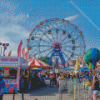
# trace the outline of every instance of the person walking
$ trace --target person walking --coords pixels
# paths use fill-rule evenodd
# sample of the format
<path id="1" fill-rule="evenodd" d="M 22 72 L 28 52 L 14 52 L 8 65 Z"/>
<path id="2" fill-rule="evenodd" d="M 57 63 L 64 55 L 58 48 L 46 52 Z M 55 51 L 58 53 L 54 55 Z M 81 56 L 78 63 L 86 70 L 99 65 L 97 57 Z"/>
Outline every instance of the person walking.
<path id="1" fill-rule="evenodd" d="M 53 85 L 52 81 L 53 83 L 53 74 L 51 74 L 50 79 L 50 87 L 54 86 Z"/>
<path id="2" fill-rule="evenodd" d="M 53 79 L 55 83 L 56 86 L 57 83 L 56 76 L 56 72 L 55 74 L 54 72 Z"/>
<path id="3" fill-rule="evenodd" d="M 3 100 L 3 96 L 4 92 L 5 83 L 3 79 L 3 77 L 4 76 L 0 75 L 0 100 Z"/>
<path id="4" fill-rule="evenodd" d="M 59 83 L 61 76 L 60 78 L 60 74 L 57 79 L 57 87 L 59 87 Z"/>
<path id="5" fill-rule="evenodd" d="M 97 96 L 99 93 L 99 81 L 96 75 L 95 77 L 94 75 L 93 80 L 92 88 L 93 90 L 93 100 L 97 100 Z"/>

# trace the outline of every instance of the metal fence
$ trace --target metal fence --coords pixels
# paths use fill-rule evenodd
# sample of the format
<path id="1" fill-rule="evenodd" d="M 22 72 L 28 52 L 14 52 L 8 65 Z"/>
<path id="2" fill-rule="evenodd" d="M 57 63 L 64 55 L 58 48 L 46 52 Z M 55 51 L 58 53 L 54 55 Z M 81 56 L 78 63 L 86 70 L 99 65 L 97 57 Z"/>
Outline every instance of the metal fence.
<path id="1" fill-rule="evenodd" d="M 65 93 L 68 95 L 72 96 L 73 98 L 73 100 L 88 100 L 88 89 L 87 91 L 84 87 L 84 83 L 88 80 L 83 80 L 81 83 L 78 78 L 77 80 L 76 78 L 76 84 L 74 84 L 74 80 L 72 79 L 63 79 L 65 80 L 60 80 L 59 85 L 59 92 L 61 96 L 59 100 L 63 100 L 62 94 Z"/>

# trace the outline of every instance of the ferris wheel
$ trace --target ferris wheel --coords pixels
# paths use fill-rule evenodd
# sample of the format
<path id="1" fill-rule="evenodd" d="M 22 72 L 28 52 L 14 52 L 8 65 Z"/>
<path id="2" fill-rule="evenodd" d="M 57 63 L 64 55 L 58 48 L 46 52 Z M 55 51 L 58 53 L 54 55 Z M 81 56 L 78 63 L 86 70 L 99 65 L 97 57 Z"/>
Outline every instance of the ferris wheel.
<path id="1" fill-rule="evenodd" d="M 51 65 L 53 64 L 51 63 L 55 63 L 54 66 L 54 67 L 58 67 L 61 65 L 63 65 L 64 68 L 66 65 L 66 61 L 72 60 L 76 60 L 77 57 L 84 54 L 85 52 L 85 47 L 86 49 L 83 33 L 78 29 L 79 28 L 67 20 L 62 19 L 58 18 L 54 18 L 52 19 L 48 19 L 44 21 L 39 23 L 32 31 L 30 34 L 28 39 L 27 40 L 27 44 L 29 52 L 29 58 L 33 58 L 34 56 L 38 58 L 44 58 L 48 59 L 48 64 Z"/>

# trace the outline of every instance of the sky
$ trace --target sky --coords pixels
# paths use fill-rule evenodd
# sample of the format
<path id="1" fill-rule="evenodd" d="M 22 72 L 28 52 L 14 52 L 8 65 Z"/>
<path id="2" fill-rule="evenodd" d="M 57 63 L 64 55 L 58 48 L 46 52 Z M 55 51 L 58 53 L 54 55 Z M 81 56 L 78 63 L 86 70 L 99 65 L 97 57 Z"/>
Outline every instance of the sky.
<path id="1" fill-rule="evenodd" d="M 27 43 L 26 39 L 28 39 L 29 35 L 36 25 L 43 21 L 47 19 L 55 18 L 59 18 L 68 20 L 76 25 L 83 33 L 85 41 L 86 46 L 86 50 L 92 47 L 94 47 L 100 50 L 100 12 L 100 0 L 1 0 L 0 5 L 0 10 L 1 8 L 0 15 L 0 42 L 5 43 L 9 43 L 9 46 L 8 46 L 6 51 L 5 52 L 6 57 L 11 49 L 12 49 L 12 56 L 17 56 L 17 49 L 20 42 L 22 40 L 23 42 L 22 49 L 25 45 L 26 49 Z"/>

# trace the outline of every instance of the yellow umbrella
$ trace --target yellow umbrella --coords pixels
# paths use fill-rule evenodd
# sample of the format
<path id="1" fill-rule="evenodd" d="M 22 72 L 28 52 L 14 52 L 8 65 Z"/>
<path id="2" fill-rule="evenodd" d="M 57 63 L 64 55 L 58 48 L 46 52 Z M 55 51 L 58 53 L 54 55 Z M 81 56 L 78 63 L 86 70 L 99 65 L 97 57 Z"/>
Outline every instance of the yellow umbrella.
<path id="1" fill-rule="evenodd" d="M 76 73 L 80 71 L 76 71 L 80 68 L 79 62 L 79 58 L 77 56 L 75 68 L 74 72 Z"/>

